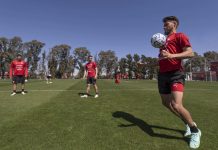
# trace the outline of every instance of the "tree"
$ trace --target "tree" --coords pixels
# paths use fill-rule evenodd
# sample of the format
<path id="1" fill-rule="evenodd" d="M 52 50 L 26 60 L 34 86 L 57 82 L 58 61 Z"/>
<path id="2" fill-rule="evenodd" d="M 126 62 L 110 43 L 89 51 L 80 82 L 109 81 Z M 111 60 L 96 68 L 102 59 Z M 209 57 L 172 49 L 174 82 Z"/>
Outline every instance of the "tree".
<path id="1" fill-rule="evenodd" d="M 128 67 L 127 60 L 126 58 L 121 58 L 119 62 L 118 61 L 120 68 L 120 70 L 122 74 L 126 73 L 126 68 Z"/>
<path id="2" fill-rule="evenodd" d="M 117 64 L 117 58 L 115 52 L 111 50 L 106 50 L 108 51 L 100 51 L 100 53 L 98 55 L 98 65 L 100 76 L 103 72 L 105 73 L 107 77 L 111 78 L 113 75 L 113 73 Z"/>
<path id="3" fill-rule="evenodd" d="M 127 64 L 126 62 L 128 70 L 129 78 L 132 78 L 133 64 L 132 65 L 133 59 L 131 54 L 127 54 L 126 56 L 127 60 Z"/>
<path id="4" fill-rule="evenodd" d="M 150 79 L 154 78 L 154 77 L 157 73 L 159 67 L 158 66 L 158 60 L 157 58 L 147 57 L 144 55 L 142 55 L 141 57 L 141 61 L 144 65 L 145 64 L 142 68 L 142 72 L 145 77 L 146 75 L 146 78 Z"/>
<path id="5" fill-rule="evenodd" d="M 36 40 L 32 40 L 32 41 L 24 43 L 24 47 L 27 52 L 26 53 L 27 61 L 30 72 L 30 74 L 34 77 L 35 77 L 37 72 L 36 72 L 38 67 L 38 63 L 40 60 L 40 56 L 39 56 L 42 50 L 42 49 L 45 45 L 45 44 L 41 42 Z"/>
<path id="6" fill-rule="evenodd" d="M 141 75 L 140 76 L 141 72 L 141 68 L 139 68 L 137 64 L 140 60 L 140 56 L 138 54 L 134 54 L 133 57 L 134 62 L 133 62 L 132 66 L 133 64 L 133 71 L 135 75 L 136 78 L 139 78 Z"/>
<path id="7" fill-rule="evenodd" d="M 46 53 L 44 50 L 41 56 L 42 60 L 41 58 L 41 61 L 39 65 L 39 73 L 41 77 L 41 78 L 45 77 L 46 69 L 46 63 L 45 65 L 46 61 Z"/>
<path id="8" fill-rule="evenodd" d="M 56 73 L 58 64 L 57 60 L 56 60 L 54 55 L 50 52 L 49 51 L 48 60 L 48 70 L 54 79 L 55 76 L 56 78 Z"/>
<path id="9" fill-rule="evenodd" d="M 77 69 L 79 70 L 78 75 L 79 79 L 80 78 L 82 77 L 84 72 L 84 68 L 85 62 L 86 62 L 89 55 L 90 55 L 90 51 L 85 47 L 77 47 L 79 48 L 75 48 L 73 54 L 74 54 L 74 58 L 75 62 L 74 64 Z"/>
<path id="10" fill-rule="evenodd" d="M 203 54 L 204 56 L 207 60 L 209 62 L 213 61 L 218 60 L 218 52 L 214 51 L 208 51 Z"/>
<path id="11" fill-rule="evenodd" d="M 69 45 L 65 44 L 60 44 L 62 45 L 57 45 L 52 48 L 50 54 L 51 52 L 51 56 L 52 60 L 51 59 L 50 63 L 55 63 L 56 69 L 56 77 L 57 75 L 59 79 L 60 78 L 63 77 L 64 73 L 67 73 L 69 62 L 70 55 L 70 51 L 71 47 Z M 53 60 L 54 58 L 55 60 L 55 61 Z M 51 66 L 53 65 L 51 64 L 50 64 Z"/>
<path id="12" fill-rule="evenodd" d="M 184 68 L 186 72 L 193 72 L 202 71 L 204 68 L 204 57 L 203 57 L 197 53 L 195 51 L 194 53 L 194 57 L 190 59 L 188 59 L 188 60 L 184 62 Z"/>
<path id="13" fill-rule="evenodd" d="M 11 39 L 6 39 L 8 38 L 2 37 L 0 39 L 0 52 L 1 58 L 5 58 L 7 63 L 9 63 L 15 58 L 17 53 L 22 53 L 23 55 L 23 43 L 21 38 L 16 36 Z"/>
<path id="14" fill-rule="evenodd" d="M 73 75 L 73 74 L 75 70 L 75 61 L 73 56 L 70 56 L 68 60 L 67 69 L 66 70 L 68 74 Z"/>

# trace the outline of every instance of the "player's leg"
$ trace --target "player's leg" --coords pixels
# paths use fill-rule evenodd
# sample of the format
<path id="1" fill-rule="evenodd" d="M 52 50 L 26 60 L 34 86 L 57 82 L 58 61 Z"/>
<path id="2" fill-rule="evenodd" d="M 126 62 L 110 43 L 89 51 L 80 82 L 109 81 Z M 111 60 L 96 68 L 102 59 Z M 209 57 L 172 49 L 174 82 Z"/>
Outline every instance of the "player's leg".
<path id="1" fill-rule="evenodd" d="M 90 94 L 90 90 L 91 84 L 87 84 L 86 94 L 89 95 Z"/>
<path id="2" fill-rule="evenodd" d="M 91 83 L 91 80 L 88 76 L 87 80 L 86 84 L 87 82 L 86 90 L 86 94 L 82 95 L 81 98 L 87 98 L 89 96 Z"/>
<path id="3" fill-rule="evenodd" d="M 172 98 L 171 92 L 171 88 L 169 80 L 169 75 L 167 74 L 159 74 L 158 77 L 158 87 L 162 102 L 163 105 L 167 108 L 174 114 L 180 118 L 181 118 L 180 114 L 177 113 L 174 109 L 171 104 Z"/>
<path id="4" fill-rule="evenodd" d="M 94 84 L 95 94 L 96 92 L 95 98 L 98 98 L 99 96 L 98 87 L 96 83 Z"/>
<path id="5" fill-rule="evenodd" d="M 49 76 L 49 83 L 53 83 L 52 80 L 51 76 Z"/>
<path id="6" fill-rule="evenodd" d="M 191 133 L 190 146 L 192 148 L 198 148 L 200 146 L 200 142 L 201 132 L 197 127 L 197 126 L 194 122 L 188 110 L 184 107 L 182 102 L 183 100 L 183 92 L 178 91 L 174 91 L 172 92 L 173 98 L 172 105 L 175 110 L 181 115 L 184 120 L 186 120 L 187 123 L 190 128 Z"/>
<path id="7" fill-rule="evenodd" d="M 21 94 L 23 95 L 27 94 L 25 92 L 25 77 L 24 76 L 20 76 L 19 79 L 21 81 L 19 81 L 21 84 Z"/>
<path id="8" fill-rule="evenodd" d="M 183 96 L 183 92 L 177 91 L 173 91 L 172 94 L 173 98 L 171 102 L 171 104 L 173 108 L 187 123 L 190 127 L 195 126 L 193 122 L 192 118 L 188 110 L 184 107 L 182 102 Z"/>
<path id="9" fill-rule="evenodd" d="M 46 76 L 46 83 L 49 84 L 49 76 Z"/>
<path id="10" fill-rule="evenodd" d="M 14 76 L 12 79 L 12 86 L 13 92 L 11 93 L 11 97 L 12 96 L 16 95 L 17 85 L 17 77 Z"/>
<path id="11" fill-rule="evenodd" d="M 25 95 L 26 94 L 25 91 L 25 83 L 22 83 L 21 86 L 21 90 L 22 88 L 21 94 Z"/>
<path id="12" fill-rule="evenodd" d="M 185 124 L 186 124 L 186 121 L 184 120 L 183 119 L 179 113 L 174 109 L 171 103 L 172 99 L 172 95 L 170 94 L 160 94 L 161 96 L 162 104 L 167 108 L 174 114 L 181 119 L 182 119 Z"/>

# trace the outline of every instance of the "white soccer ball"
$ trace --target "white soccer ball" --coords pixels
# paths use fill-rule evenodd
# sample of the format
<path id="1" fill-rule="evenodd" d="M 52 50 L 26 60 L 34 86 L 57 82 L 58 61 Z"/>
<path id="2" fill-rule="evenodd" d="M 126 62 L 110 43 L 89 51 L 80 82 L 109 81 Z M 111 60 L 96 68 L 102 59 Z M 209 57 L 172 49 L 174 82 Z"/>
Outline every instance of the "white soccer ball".
<path id="1" fill-rule="evenodd" d="M 165 45 L 166 41 L 166 36 L 160 33 L 158 33 L 154 34 L 151 38 L 151 45 L 156 48 L 159 48 Z"/>

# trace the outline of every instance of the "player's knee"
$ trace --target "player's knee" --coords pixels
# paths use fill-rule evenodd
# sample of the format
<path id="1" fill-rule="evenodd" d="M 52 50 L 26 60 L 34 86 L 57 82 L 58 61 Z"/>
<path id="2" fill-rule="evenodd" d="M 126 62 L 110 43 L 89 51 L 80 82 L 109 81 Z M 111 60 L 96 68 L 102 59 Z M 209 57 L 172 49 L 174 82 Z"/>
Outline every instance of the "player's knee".
<path id="1" fill-rule="evenodd" d="M 182 108 L 182 105 L 181 104 L 173 103 L 172 104 L 173 109 L 177 111 L 178 112 L 180 112 Z"/>

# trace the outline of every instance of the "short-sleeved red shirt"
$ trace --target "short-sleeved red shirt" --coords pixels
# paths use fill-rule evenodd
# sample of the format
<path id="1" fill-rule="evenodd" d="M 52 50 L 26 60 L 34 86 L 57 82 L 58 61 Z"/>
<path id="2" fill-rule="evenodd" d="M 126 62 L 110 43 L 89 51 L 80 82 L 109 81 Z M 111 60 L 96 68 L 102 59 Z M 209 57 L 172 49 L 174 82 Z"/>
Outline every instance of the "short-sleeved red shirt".
<path id="1" fill-rule="evenodd" d="M 97 66 L 95 62 L 88 62 L 85 67 L 88 73 L 88 76 L 86 77 L 95 77 L 96 73 L 96 68 Z"/>
<path id="2" fill-rule="evenodd" d="M 28 72 L 27 63 L 26 62 L 22 60 L 22 61 L 15 60 L 13 61 L 12 62 L 10 68 L 10 77 L 20 75 L 28 77 L 26 76 L 28 76 Z"/>
<path id="3" fill-rule="evenodd" d="M 183 52 L 183 48 L 187 47 L 191 47 L 191 45 L 189 41 L 189 38 L 183 33 L 175 33 L 171 34 L 167 37 L 165 46 L 163 47 L 165 48 L 160 49 L 160 53 L 162 50 L 166 50 L 172 54 L 175 54 Z M 182 60 L 180 59 L 160 59 L 159 62 L 160 72 L 165 72 L 177 70 L 181 70 L 183 69 L 182 64 Z"/>

